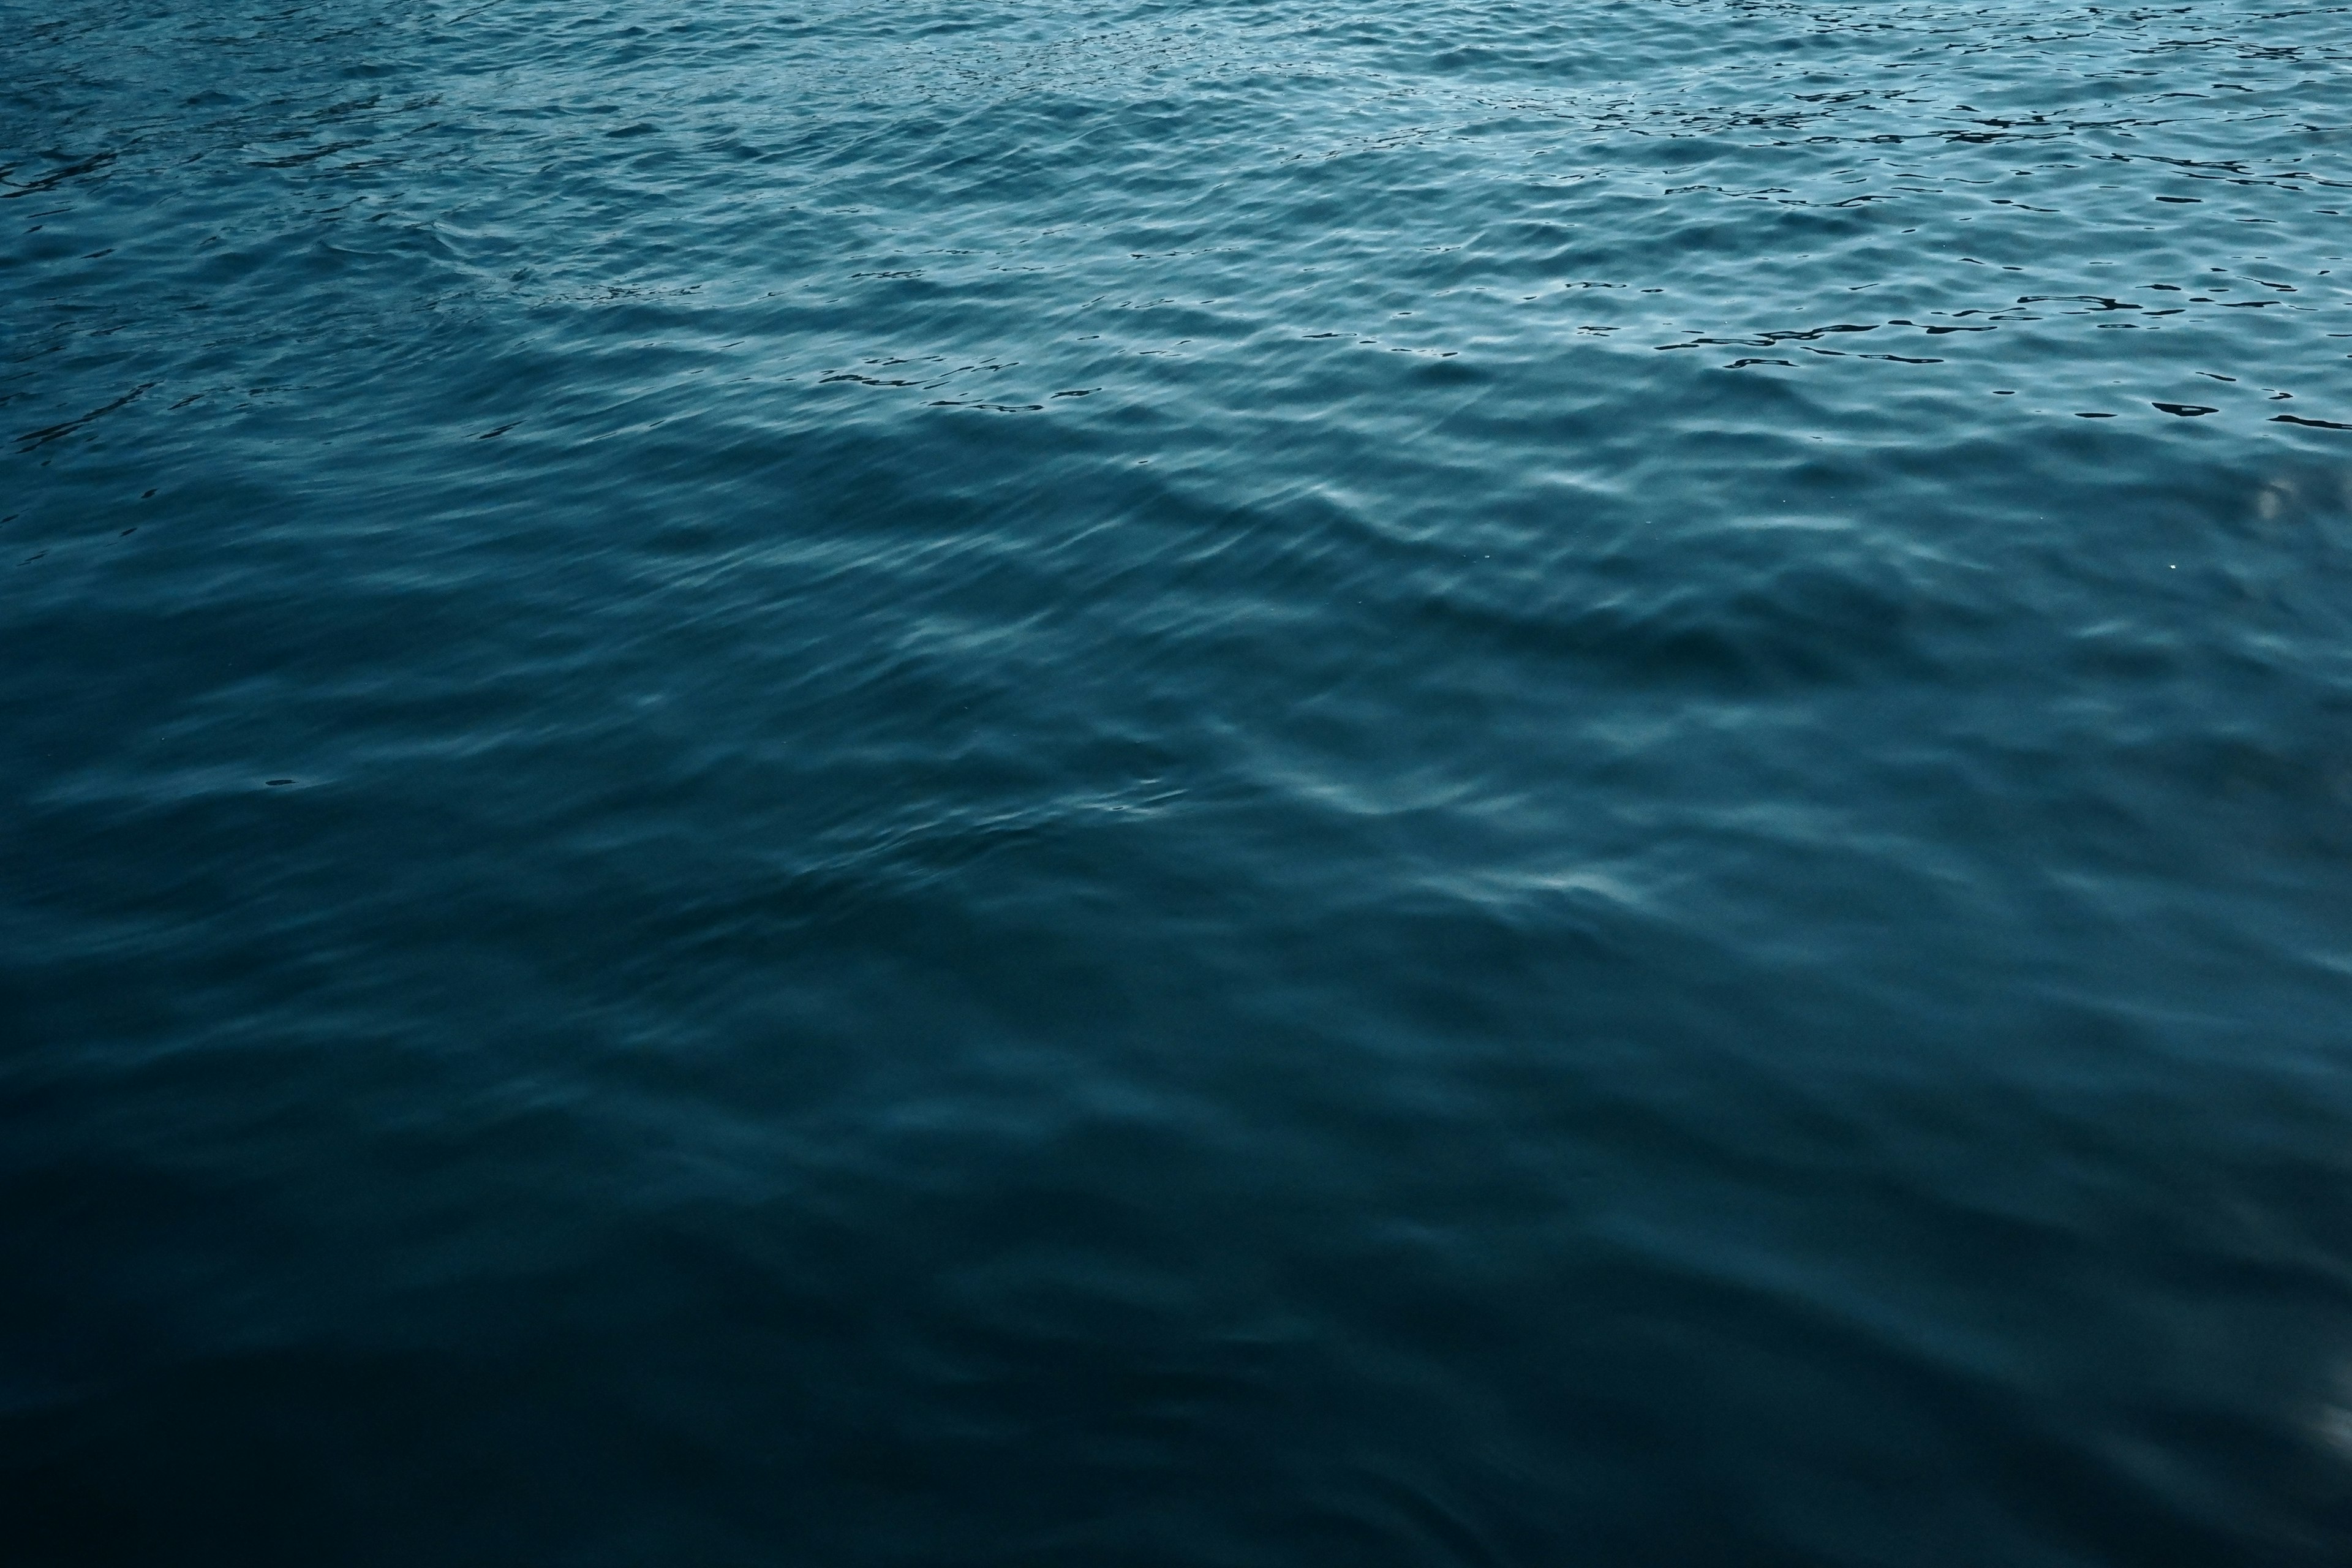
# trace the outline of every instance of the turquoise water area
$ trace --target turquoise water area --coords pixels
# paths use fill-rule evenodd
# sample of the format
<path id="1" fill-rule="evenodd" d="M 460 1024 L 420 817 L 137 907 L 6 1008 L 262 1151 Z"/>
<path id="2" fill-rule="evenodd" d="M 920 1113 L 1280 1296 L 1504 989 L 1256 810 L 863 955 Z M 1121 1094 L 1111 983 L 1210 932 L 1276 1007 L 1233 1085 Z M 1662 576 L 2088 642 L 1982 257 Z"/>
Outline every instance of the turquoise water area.
<path id="1" fill-rule="evenodd" d="M 2352 7 L 2186 5 L 638 0 L 0 0 L 0 1518 L 25 1564 L 1055 1565 L 2328 1568 L 2352 1559 Z"/>

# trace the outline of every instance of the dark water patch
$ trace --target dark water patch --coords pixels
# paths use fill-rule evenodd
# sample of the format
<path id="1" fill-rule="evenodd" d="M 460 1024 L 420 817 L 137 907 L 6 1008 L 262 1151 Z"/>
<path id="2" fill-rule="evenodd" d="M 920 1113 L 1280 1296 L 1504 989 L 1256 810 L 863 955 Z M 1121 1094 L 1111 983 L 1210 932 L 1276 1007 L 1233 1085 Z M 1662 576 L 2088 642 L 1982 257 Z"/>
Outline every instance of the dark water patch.
<path id="1" fill-rule="evenodd" d="M 9 876 L 0 887 L 0 1506 L 25 1562 L 1372 1563 L 2335 1564 L 2352 1536 L 2352 1079 L 2347 1079 L 2352 360 L 2340 12 L 1667 4 L 1586 9 L 814 4 L 605 14 L 527 0 L 393 14 L 311 0 L 268 13 L 99 5 L 18 20 L 0 109 L 0 527 L 14 552 L 0 629 Z"/>

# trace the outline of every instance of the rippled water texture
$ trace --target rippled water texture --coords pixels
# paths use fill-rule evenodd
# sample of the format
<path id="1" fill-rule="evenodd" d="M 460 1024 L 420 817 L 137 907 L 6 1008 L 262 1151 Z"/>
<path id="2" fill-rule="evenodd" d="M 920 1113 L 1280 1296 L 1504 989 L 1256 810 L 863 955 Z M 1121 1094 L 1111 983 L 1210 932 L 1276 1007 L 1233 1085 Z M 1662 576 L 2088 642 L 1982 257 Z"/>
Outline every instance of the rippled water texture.
<path id="1" fill-rule="evenodd" d="M 11 1562 L 47 1564 L 1522 1565 L 2336 1568 L 2352 1549 L 2352 9 L 2047 5 L 757 3 L 0 0 L 0 1503 Z"/>

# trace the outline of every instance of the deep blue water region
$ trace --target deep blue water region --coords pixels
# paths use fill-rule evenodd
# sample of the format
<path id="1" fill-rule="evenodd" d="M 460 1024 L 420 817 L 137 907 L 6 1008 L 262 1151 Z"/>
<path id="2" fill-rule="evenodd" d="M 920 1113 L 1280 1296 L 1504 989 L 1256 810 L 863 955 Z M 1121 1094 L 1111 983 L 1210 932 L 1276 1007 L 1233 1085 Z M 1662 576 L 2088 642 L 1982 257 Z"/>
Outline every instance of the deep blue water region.
<path id="1" fill-rule="evenodd" d="M 2243 5 L 954 0 L 0 0 L 0 1553 L 11 1565 L 1003 1568 L 2342 1568 L 2352 1533 L 2352 8 Z"/>

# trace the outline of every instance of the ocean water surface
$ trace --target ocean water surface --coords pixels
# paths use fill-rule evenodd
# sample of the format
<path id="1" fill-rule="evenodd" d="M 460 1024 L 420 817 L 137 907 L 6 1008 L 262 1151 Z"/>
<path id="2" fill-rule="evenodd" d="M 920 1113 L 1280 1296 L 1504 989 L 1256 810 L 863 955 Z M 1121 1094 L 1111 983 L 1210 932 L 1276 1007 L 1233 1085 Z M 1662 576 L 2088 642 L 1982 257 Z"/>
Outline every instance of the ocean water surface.
<path id="1" fill-rule="evenodd" d="M 2142 1568 L 2352 1562 L 2352 7 L 1662 1 L 1134 4 L 1073 0 L 0 0 L 0 1527 L 18 1564 L 1053 1565 Z"/>

